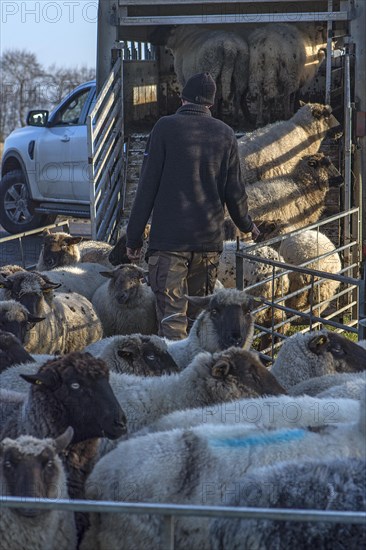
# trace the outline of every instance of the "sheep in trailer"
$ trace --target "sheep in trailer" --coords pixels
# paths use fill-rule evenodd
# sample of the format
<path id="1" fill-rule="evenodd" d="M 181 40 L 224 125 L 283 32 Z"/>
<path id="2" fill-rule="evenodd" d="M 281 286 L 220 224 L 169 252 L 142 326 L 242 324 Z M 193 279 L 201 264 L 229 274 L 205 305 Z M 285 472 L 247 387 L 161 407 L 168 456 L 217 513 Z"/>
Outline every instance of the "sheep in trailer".
<path id="1" fill-rule="evenodd" d="M 350 383 L 353 385 L 362 387 L 366 380 L 366 371 L 362 372 L 329 374 L 321 376 L 316 376 L 303 381 L 288 388 L 289 395 L 294 396 L 306 395 L 311 396 L 318 396 L 324 394 L 327 390 Z"/>
<path id="2" fill-rule="evenodd" d="M 345 373 L 359 373 L 366 370 L 366 350 L 342 336 L 334 332 L 322 330 L 316 332 L 298 333 L 285 340 L 271 369 L 272 373 L 283 387 L 288 389 L 303 381 L 328 374 Z"/>
<path id="3" fill-rule="evenodd" d="M 2 491 L 2 496 L 57 500 L 58 499 L 68 499 L 66 475 L 63 465 L 58 455 L 66 449 L 72 439 L 73 429 L 69 428 L 55 439 L 48 438 L 40 439 L 30 436 L 21 436 L 16 439 L 5 438 L 0 444 L 0 484 Z M 8 550 L 30 549 L 35 550 L 50 550 L 54 548 L 61 550 L 76 550 L 77 544 L 75 520 L 73 512 L 48 509 L 2 507 L 0 517 L 0 530 L 2 547 Z"/>
<path id="4" fill-rule="evenodd" d="M 248 208 L 253 219 L 260 229 L 261 233 L 261 240 L 267 240 L 279 235 L 290 232 L 314 223 L 319 220 L 325 208 L 325 199 L 330 187 L 340 184 L 343 180 L 341 175 L 329 158 L 322 153 L 303 157 L 290 175 L 256 182 L 248 187 Z"/>
<path id="5" fill-rule="evenodd" d="M 179 83 L 183 88 L 189 78 L 196 73 L 209 72 L 217 84 L 216 104 L 219 112 L 223 114 L 230 114 L 234 112 L 237 118 L 239 114 L 239 108 L 245 111 L 245 100 L 244 95 L 247 89 L 249 60 L 249 50 L 247 42 L 236 33 L 220 30 L 205 29 L 200 26 L 188 25 L 181 25 L 173 28 L 170 32 L 166 45 L 174 55 L 174 69 Z"/>
<path id="6" fill-rule="evenodd" d="M 17 300 L 29 310 L 31 314 L 44 320 L 29 331 L 23 341 L 28 352 L 43 353 L 66 353 L 73 351 L 81 350 L 87 345 L 101 338 L 102 334 L 101 324 L 91 304 L 84 296 L 73 293 L 68 294 L 58 293 L 53 294 L 53 290 L 59 287 L 59 283 L 54 283 L 37 272 L 19 272 L 5 278 L 0 282 L 4 289 L 5 298 Z"/>
<path id="7" fill-rule="evenodd" d="M 277 122 L 243 135 L 238 141 L 239 155 L 243 180 L 247 186 L 261 180 L 265 180 L 290 174 L 294 169 L 302 157 L 318 153 L 322 142 L 329 130 L 339 127 L 339 123 L 332 114 L 331 106 L 314 103 L 309 103 L 302 106 L 291 119 Z"/>
<path id="8" fill-rule="evenodd" d="M 263 26 L 254 30 L 248 38 L 250 60 L 249 69 L 249 97 L 256 103 L 257 125 L 272 122 L 280 118 L 288 119 L 293 113 L 296 93 L 313 79 L 325 57 L 326 42 L 325 29 L 317 24 L 308 24 L 302 28 L 287 23 L 277 23 Z"/>
<path id="9" fill-rule="evenodd" d="M 130 334 L 132 335 L 118 335 L 103 339 L 86 347 L 85 350 L 93 355 L 103 359 L 111 371 L 139 376 L 159 376 L 163 374 L 170 374 L 178 372 L 180 370 L 168 352 L 166 342 L 160 337 L 153 335 Z"/>
<path id="10" fill-rule="evenodd" d="M 179 374 L 165 375 L 158 377 L 145 378 L 122 374 L 111 373 L 110 378 L 111 386 L 119 402 L 126 412 L 129 434 L 134 433 L 163 415 L 175 410 L 180 410 L 222 402 L 231 401 L 245 396 L 274 395 L 281 395 L 285 391 L 263 365 L 255 353 L 233 347 L 221 352 L 212 354 L 205 352 L 198 354 L 189 366 Z"/>
<path id="11" fill-rule="evenodd" d="M 44 271 L 56 268 L 75 264 L 80 262 L 95 263 L 109 267 L 112 267 L 108 260 L 108 256 L 113 247 L 107 243 L 99 241 L 83 241 L 83 238 L 79 236 L 72 236 L 63 232 L 58 232 L 52 233 L 47 230 L 43 234 L 43 242 L 42 247 L 36 268 L 39 271 Z"/>
<path id="12" fill-rule="evenodd" d="M 302 428 L 323 426 L 327 424 L 336 424 L 354 421 L 359 415 L 359 402 L 354 399 L 339 398 L 330 400 L 318 397 L 303 396 L 297 397 L 283 395 L 274 397 L 256 397 L 246 398 L 227 403 L 226 402 L 193 409 L 176 411 L 161 417 L 136 435 L 144 435 L 148 433 L 165 431 L 177 428 L 189 429 L 200 424 L 207 424 L 224 425 L 239 424 L 243 426 L 271 429 L 286 428 Z"/>
<path id="13" fill-rule="evenodd" d="M 110 279 L 97 289 L 91 300 L 103 327 L 103 333 L 105 337 L 112 336 L 116 334 L 130 334 L 134 333 L 149 334 L 156 334 L 158 330 L 158 324 L 156 314 L 156 298 L 150 287 L 143 283 L 144 279 L 144 273 L 143 269 L 133 264 L 123 264 L 111 271 L 102 271 L 100 275 Z"/>
<path id="14" fill-rule="evenodd" d="M 237 480 L 234 484 L 235 490 L 230 494 L 223 495 L 222 505 L 250 507 L 332 511 L 349 512 L 366 512 L 365 460 L 349 458 L 329 460 L 325 456 L 322 460 L 296 464 L 288 462 L 271 467 L 260 468 L 255 472 Z M 318 548 L 350 548 L 355 549 L 365 547 L 366 541 L 365 525 L 323 522 L 306 522 L 245 519 L 217 519 L 211 521 L 210 532 L 210 550 L 240 550 L 244 548 L 257 549 L 281 548 L 281 550 L 291 550 L 298 546 L 305 549 Z"/>
<path id="15" fill-rule="evenodd" d="M 280 254 L 286 263 L 298 266 L 306 263 L 306 268 L 336 274 L 340 273 L 342 266 L 339 254 L 335 251 L 336 247 L 327 236 L 315 230 L 307 230 L 300 234 L 289 236 L 282 240 L 279 250 Z M 312 275 L 294 271 L 289 273 L 289 293 L 297 292 L 308 286 L 303 292 L 299 292 L 294 296 L 286 300 L 286 306 L 301 311 L 309 310 L 310 304 L 313 303 L 313 311 L 315 315 L 319 315 L 330 306 L 328 302 L 318 306 L 317 305 L 332 298 L 341 284 L 338 280 L 324 279 L 319 283 L 319 277 L 314 277 L 314 289 L 311 288 Z M 330 254 L 323 258 L 317 257 L 334 251 L 334 253 Z M 315 261 L 310 262 L 311 258 Z"/>
<path id="16" fill-rule="evenodd" d="M 322 459 L 353 458 L 366 460 L 366 420 L 365 399 L 362 400 L 359 416 L 353 423 L 321 427 L 315 430 L 295 429 L 268 430 L 243 427 L 239 425 L 223 426 L 204 425 L 188 430 L 177 429 L 134 438 L 120 443 L 118 447 L 100 460 L 89 477 L 86 492 L 88 498 L 98 500 L 132 501 L 196 505 L 220 505 L 226 491 L 232 491 L 235 482 L 260 467 L 286 461 L 305 462 Z M 124 550 L 149 547 L 160 548 L 163 519 L 159 516 L 138 515 L 128 517 L 123 514 L 113 517 L 109 514 L 96 513 L 91 515 L 91 525 L 81 545 L 81 550 L 118 550 L 122 539 Z M 209 521 L 205 518 L 182 517 L 175 520 L 175 548 L 179 550 L 188 547 L 203 550 L 210 550 L 209 531 Z"/>
<path id="17" fill-rule="evenodd" d="M 20 340 L 13 334 L 9 332 L 0 329 L 0 373 L 6 369 L 16 364 L 29 362 L 33 362 L 33 358 L 24 348 Z"/>
<path id="18" fill-rule="evenodd" d="M 254 331 L 254 319 L 251 313 L 255 306 L 255 299 L 244 292 L 233 289 L 221 289 L 211 295 L 203 297 L 195 296 L 188 297 L 188 299 L 195 307 L 203 309 L 196 319 L 187 338 L 177 341 L 167 341 L 168 351 L 172 356 L 179 368 L 184 369 L 199 352 L 206 351 L 212 353 L 220 351 L 232 346 L 237 346 L 247 350 L 251 347 Z"/>

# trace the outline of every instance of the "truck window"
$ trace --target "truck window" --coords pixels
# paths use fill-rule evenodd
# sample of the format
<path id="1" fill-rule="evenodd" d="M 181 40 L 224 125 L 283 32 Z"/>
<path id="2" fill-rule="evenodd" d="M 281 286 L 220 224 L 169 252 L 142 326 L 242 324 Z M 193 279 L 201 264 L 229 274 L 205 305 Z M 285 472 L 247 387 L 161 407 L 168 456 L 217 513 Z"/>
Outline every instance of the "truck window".
<path id="1" fill-rule="evenodd" d="M 57 113 L 53 121 L 53 125 L 78 125 L 81 113 L 89 95 L 91 89 L 85 89 L 77 95 L 72 97 Z"/>

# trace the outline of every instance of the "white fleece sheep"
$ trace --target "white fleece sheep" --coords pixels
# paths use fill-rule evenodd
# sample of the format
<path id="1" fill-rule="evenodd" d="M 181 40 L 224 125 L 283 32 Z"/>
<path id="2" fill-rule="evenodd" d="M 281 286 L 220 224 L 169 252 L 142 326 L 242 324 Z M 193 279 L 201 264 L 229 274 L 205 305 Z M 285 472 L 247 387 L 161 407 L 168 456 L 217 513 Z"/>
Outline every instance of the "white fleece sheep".
<path id="1" fill-rule="evenodd" d="M 299 266 L 308 261 L 321 255 L 335 250 L 335 246 L 327 236 L 315 230 L 307 230 L 302 233 L 285 238 L 280 245 L 279 252 L 287 263 Z M 314 306 L 326 300 L 330 300 L 340 286 L 340 282 L 329 279 L 325 279 L 319 283 L 319 277 L 314 277 L 313 308 L 314 314 L 318 316 L 325 310 L 329 308 L 330 302 L 324 304 L 319 307 Z M 304 267 L 321 271 L 332 274 L 339 274 L 342 268 L 342 264 L 338 252 L 334 253 L 323 258 L 308 263 Z M 302 311 L 308 310 L 311 302 L 312 291 L 311 287 L 301 292 L 295 296 L 286 300 L 286 306 Z M 290 284 L 289 291 L 291 293 L 299 290 L 311 284 L 311 275 L 296 272 L 292 272 L 288 275 Z"/>
<path id="2" fill-rule="evenodd" d="M 303 156 L 291 174 L 267 180 L 261 180 L 250 185 L 247 190 L 248 196 L 248 207 L 252 218 L 261 231 L 261 240 L 267 240 L 281 234 L 287 233 L 314 223 L 318 221 L 325 208 L 325 200 L 330 187 L 340 183 L 343 179 L 339 172 L 328 157 L 321 152 L 313 155 Z"/>
<path id="3" fill-rule="evenodd" d="M 235 489 L 230 496 L 227 492 L 222 505 L 247 507 L 292 509 L 328 511 L 353 513 L 366 511 L 365 460 L 345 458 L 330 461 L 325 456 L 322 460 L 303 463 L 286 462 L 272 467 L 260 468 L 256 471 L 239 479 L 234 483 Z M 309 549 L 314 548 L 362 548 L 365 544 L 365 525 L 340 522 L 275 521 L 260 519 L 231 519 L 221 518 L 212 521 L 210 531 L 210 544 L 211 550 L 254 548 L 292 550 L 297 547 Z"/>
<path id="4" fill-rule="evenodd" d="M 288 389 L 303 381 L 316 377 L 320 377 L 327 374 L 348 373 L 352 372 L 360 374 L 361 371 L 366 369 L 366 350 L 344 337 L 334 332 L 322 330 L 303 334 L 298 333 L 285 340 L 271 369 L 272 373 L 283 386 Z"/>
<path id="5" fill-rule="evenodd" d="M 259 467 L 286 461 L 307 462 L 318 459 L 349 458 L 366 459 L 366 421 L 365 398 L 361 403 L 360 416 L 355 422 L 310 430 L 296 428 L 290 429 L 271 430 L 244 428 L 240 425 L 222 426 L 203 425 L 186 431 L 179 429 L 155 433 L 121 442 L 115 450 L 98 462 L 88 480 L 87 497 L 98 500 L 114 500 L 180 504 L 213 505 L 222 504 L 224 496 L 233 491 L 235 482 Z M 162 518 L 155 516 L 127 516 L 122 514 L 112 518 L 110 514 L 96 513 L 91 516 L 91 525 L 81 546 L 81 550 L 118 550 L 122 539 L 124 550 L 149 547 L 158 548 L 161 543 Z M 179 517 L 175 521 L 175 546 L 178 550 L 189 547 L 210 550 L 208 531 L 209 522 L 204 518 Z"/>
<path id="6" fill-rule="evenodd" d="M 127 418 L 129 434 L 133 433 L 173 410 L 190 408 L 237 399 L 246 396 L 256 396 L 265 394 L 278 395 L 285 391 L 262 364 L 255 353 L 233 347 L 224 351 L 213 354 L 205 352 L 198 354 L 187 368 L 178 374 L 166 375 L 148 378 L 110 372 L 110 384 L 117 399 L 125 411 Z"/>
<path id="7" fill-rule="evenodd" d="M 326 135 L 328 130 L 337 127 L 339 123 L 332 114 L 332 110 L 329 105 L 313 104 L 308 103 L 300 108 L 291 119 L 274 123 L 246 134 L 238 140 L 239 156 L 244 184 L 251 184 L 259 180 L 268 179 L 290 174 L 302 157 L 318 153 L 321 144 Z"/>
<path id="8" fill-rule="evenodd" d="M 74 265 L 70 265 L 53 269 L 52 270 L 39 272 L 46 280 L 51 281 L 60 285 L 58 292 L 73 292 L 85 296 L 90 302 L 95 292 L 105 281 L 100 272 L 105 270 L 105 266 L 95 263 L 81 263 Z"/>
<path id="9" fill-rule="evenodd" d="M 74 264 L 79 262 L 96 263 L 109 267 L 113 267 L 108 260 L 108 256 L 112 249 L 111 245 L 101 241 L 83 241 L 83 237 L 75 237 L 63 232 L 58 232 L 52 233 L 47 230 L 43 233 L 43 244 L 36 268 L 38 272 Z"/>
<path id="10" fill-rule="evenodd" d="M 316 23 L 309 23 L 301 29 L 292 24 L 275 23 L 258 27 L 249 35 L 248 40 L 250 57 L 249 80 L 249 96 L 256 102 L 257 118 L 257 125 L 274 121 L 280 118 L 288 118 L 293 114 L 295 94 L 313 79 L 325 57 L 324 51 L 326 47 L 325 29 L 321 27 Z"/>
<path id="11" fill-rule="evenodd" d="M 101 275 L 110 279 L 98 288 L 92 298 L 92 302 L 103 326 L 103 333 L 105 337 L 112 336 L 116 334 L 130 334 L 134 333 L 149 334 L 156 334 L 158 330 L 158 324 L 156 314 L 156 299 L 152 289 L 143 282 L 144 273 L 143 269 L 133 264 L 123 264 L 110 271 L 102 271 Z"/>
<path id="12" fill-rule="evenodd" d="M 366 372 L 358 372 L 356 373 L 343 373 L 331 374 L 310 378 L 288 388 L 289 395 L 296 396 L 302 395 L 317 396 L 317 397 L 330 389 L 350 383 L 358 385 L 358 384 L 362 385 L 366 380 Z"/>
<path id="13" fill-rule="evenodd" d="M 182 369 L 186 367 L 199 352 L 206 351 L 213 353 L 225 349 L 231 346 L 236 345 L 248 350 L 252 342 L 254 330 L 254 319 L 251 313 L 255 306 L 252 298 L 243 291 L 239 291 L 235 289 L 220 289 L 210 296 L 202 297 L 188 297 L 195 306 L 203 309 L 196 319 L 187 338 L 177 341 L 167 341 L 168 349 L 177 365 Z"/>
<path id="14" fill-rule="evenodd" d="M 187 410 L 176 411 L 162 417 L 136 435 L 181 428 L 188 429 L 201 424 L 207 424 L 224 425 L 239 424 L 244 427 L 247 425 L 259 428 L 273 429 L 286 428 L 301 428 L 322 426 L 326 424 L 335 424 L 354 421 L 359 416 L 359 402 L 354 399 L 329 399 L 306 396 L 295 397 L 286 395 L 277 396 L 240 399 L 227 403 L 220 403 L 209 406 Z"/>
<path id="15" fill-rule="evenodd" d="M 58 285 L 46 279 L 39 272 L 19 272 L 5 278 L 3 282 L 5 297 L 7 299 L 15 298 L 29 309 L 32 314 L 43 320 L 27 332 L 24 343 L 27 351 L 37 353 L 54 353 L 58 354 L 81 350 L 87 345 L 99 339 L 102 335 L 102 329 L 101 324 L 90 302 L 82 295 L 74 293 L 52 293 Z"/>
<path id="16" fill-rule="evenodd" d="M 366 378 L 361 376 L 357 379 L 351 380 L 339 385 L 334 386 L 318 394 L 319 398 L 330 399 L 348 398 L 355 399 L 361 399 L 362 395 L 366 390 Z"/>
<path id="17" fill-rule="evenodd" d="M 0 484 L 2 491 L 2 496 L 40 498 L 53 500 L 62 499 L 69 499 L 68 494 L 65 470 L 58 455 L 71 441 L 73 430 L 70 428 L 56 439 L 36 439 L 35 437 L 23 435 L 14 440 L 6 437 L 0 444 Z M 49 510 L 40 510 L 29 508 L 14 508 L 2 507 L 0 515 L 0 528 L 2 549 L 11 550 L 30 549 L 35 550 L 50 550 L 54 548 L 61 550 L 74 550 L 77 546 L 76 531 L 74 513 L 70 511 L 52 510 L 51 501 Z"/>
<path id="18" fill-rule="evenodd" d="M 242 102 L 244 93 L 247 88 L 249 59 L 249 50 L 247 42 L 237 34 L 224 30 L 214 30 L 192 25 L 181 25 L 172 29 L 166 44 L 173 54 L 174 58 L 174 68 L 180 85 L 184 87 L 189 77 L 199 72 L 210 72 L 217 85 L 216 102 L 219 106 L 219 110 L 226 114 L 231 114 L 234 110 L 237 117 Z"/>
<path id="19" fill-rule="evenodd" d="M 159 376 L 163 374 L 171 374 L 180 370 L 168 352 L 166 342 L 160 337 L 153 335 L 129 334 L 131 335 L 119 335 L 106 338 L 88 346 L 84 350 L 104 360 L 110 370 L 117 372 L 142 376 Z"/>

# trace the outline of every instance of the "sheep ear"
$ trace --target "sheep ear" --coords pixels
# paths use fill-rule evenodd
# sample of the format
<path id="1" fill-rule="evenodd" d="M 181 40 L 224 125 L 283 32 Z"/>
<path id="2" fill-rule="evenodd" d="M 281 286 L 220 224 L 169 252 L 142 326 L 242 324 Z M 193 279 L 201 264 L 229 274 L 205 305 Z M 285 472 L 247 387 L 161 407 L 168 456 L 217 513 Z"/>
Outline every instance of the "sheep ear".
<path id="1" fill-rule="evenodd" d="M 52 233 L 48 230 L 50 229 L 45 229 L 44 231 L 43 229 L 42 236 L 45 237 L 51 234 Z"/>
<path id="2" fill-rule="evenodd" d="M 222 379 L 226 378 L 230 371 L 230 365 L 231 364 L 226 361 L 220 360 L 212 367 L 212 375 L 213 377 Z"/>
<path id="3" fill-rule="evenodd" d="M 105 271 L 101 272 L 98 272 L 104 277 L 113 279 L 115 275 L 115 272 L 113 271 Z"/>
<path id="4" fill-rule="evenodd" d="M 136 348 L 134 345 L 130 344 L 127 344 L 122 347 L 119 348 L 117 353 L 120 357 L 129 358 L 132 356 L 135 357 L 136 355 Z"/>
<path id="5" fill-rule="evenodd" d="M 190 304 L 197 307 L 201 309 L 203 309 L 207 308 L 210 302 L 212 296 L 211 295 L 205 296 L 191 296 L 185 295 L 185 296 Z"/>
<path id="6" fill-rule="evenodd" d="M 309 345 L 309 349 L 318 355 L 323 354 L 328 348 L 329 342 L 329 338 L 325 335 L 318 335 L 310 340 Z"/>
<path id="7" fill-rule="evenodd" d="M 3 275 L 0 271 L 0 288 L 5 288 L 10 290 L 11 289 L 13 285 L 11 281 L 7 279 L 5 275 Z"/>
<path id="8" fill-rule="evenodd" d="M 33 375 L 25 374 L 19 374 L 23 379 L 31 384 L 36 385 L 43 386 L 49 389 L 55 389 L 59 384 L 58 376 L 56 372 L 52 369 L 47 370 Z"/>
<path id="9" fill-rule="evenodd" d="M 83 239 L 83 237 L 69 236 L 71 237 L 67 237 L 64 239 L 66 243 L 70 246 L 70 245 L 74 245 L 80 243 Z"/>
<path id="10" fill-rule="evenodd" d="M 70 444 L 72 440 L 74 435 L 74 431 L 72 427 L 70 425 L 65 431 L 65 432 L 55 439 L 55 449 L 57 454 L 61 452 Z"/>
<path id="11" fill-rule="evenodd" d="M 42 288 L 42 292 L 46 293 L 58 288 L 61 286 L 61 283 L 54 283 L 50 281 L 45 282 L 45 283 Z"/>
<path id="12" fill-rule="evenodd" d="M 300 107 L 302 107 L 306 105 L 306 103 L 304 101 L 300 100 L 299 101 Z"/>
<path id="13" fill-rule="evenodd" d="M 28 316 L 28 321 L 32 323 L 37 323 L 42 321 L 45 320 L 46 317 L 39 317 L 32 315 L 34 314 L 29 313 Z"/>

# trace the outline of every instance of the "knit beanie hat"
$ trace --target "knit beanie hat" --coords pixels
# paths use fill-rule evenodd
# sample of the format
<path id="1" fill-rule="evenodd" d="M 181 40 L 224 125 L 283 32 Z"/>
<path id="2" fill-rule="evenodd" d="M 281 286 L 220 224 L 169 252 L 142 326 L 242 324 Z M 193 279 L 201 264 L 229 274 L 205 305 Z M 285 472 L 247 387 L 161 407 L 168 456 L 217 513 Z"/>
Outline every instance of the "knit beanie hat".
<path id="1" fill-rule="evenodd" d="M 207 105 L 213 105 L 215 100 L 216 86 L 215 82 L 210 73 L 207 72 L 203 73 L 198 73 L 190 77 L 187 81 L 182 91 L 181 97 L 186 100 L 192 103 Z"/>

